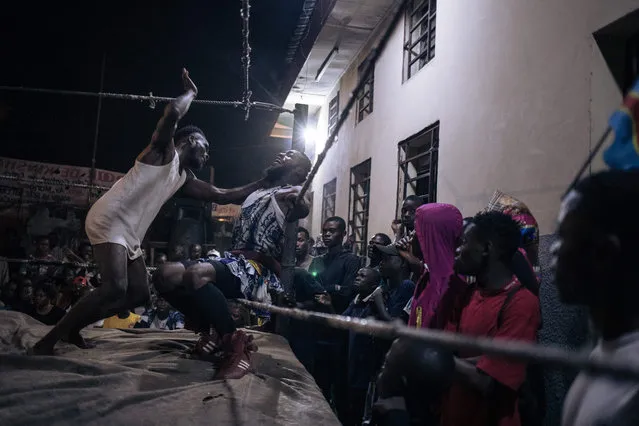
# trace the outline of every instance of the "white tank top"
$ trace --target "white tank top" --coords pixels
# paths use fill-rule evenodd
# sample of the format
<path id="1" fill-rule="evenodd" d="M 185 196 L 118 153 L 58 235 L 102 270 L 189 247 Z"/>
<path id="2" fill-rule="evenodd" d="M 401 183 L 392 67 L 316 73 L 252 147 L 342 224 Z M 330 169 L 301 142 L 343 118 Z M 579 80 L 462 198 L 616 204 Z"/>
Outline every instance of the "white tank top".
<path id="1" fill-rule="evenodd" d="M 140 244 L 144 238 L 149 227 L 159 212 L 164 203 L 176 193 L 185 184 L 187 175 L 185 171 L 180 172 L 180 165 L 179 156 L 176 152 L 171 162 L 162 166 L 155 166 L 142 163 L 136 160 L 134 166 L 104 194 L 93 205 L 87 215 L 85 227 L 88 238 L 93 245 L 110 242 L 122 245 L 127 248 L 129 258 L 134 259 L 142 255 Z"/>
<path id="2" fill-rule="evenodd" d="M 625 425 L 637 425 L 639 420 L 637 401 L 639 397 L 639 384 L 632 381 L 619 381 L 603 376 L 594 376 L 582 371 L 573 382 L 564 401 L 562 417 L 562 426 L 591 426 L 624 424 Z M 613 341 L 599 343 L 591 353 L 591 358 L 603 360 L 613 360 L 630 364 L 639 364 L 639 332 L 630 332 Z"/>

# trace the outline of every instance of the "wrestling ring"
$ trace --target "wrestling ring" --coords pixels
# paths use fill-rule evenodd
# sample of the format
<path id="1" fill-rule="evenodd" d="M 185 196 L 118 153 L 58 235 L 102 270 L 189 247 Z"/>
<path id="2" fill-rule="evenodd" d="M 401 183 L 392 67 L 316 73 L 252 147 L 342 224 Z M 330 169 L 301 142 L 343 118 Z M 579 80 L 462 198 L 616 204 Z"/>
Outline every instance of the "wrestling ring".
<path id="1" fill-rule="evenodd" d="M 250 308 L 269 312 L 297 320 L 316 323 L 324 326 L 356 332 L 391 340 L 400 337 L 423 341 L 434 346 L 456 351 L 461 350 L 476 352 L 530 362 L 577 370 L 583 370 L 593 374 L 607 375 L 618 380 L 639 381 L 639 365 L 630 364 L 602 359 L 591 359 L 588 352 L 580 353 L 542 345 L 495 339 L 470 337 L 455 333 L 426 329 L 421 329 L 369 319 L 364 319 L 276 306 L 239 298 L 238 302 Z M 37 260 L 4 258 L 0 256 L 0 260 L 9 263 L 63 266 L 97 270 L 96 264 L 73 262 L 45 261 Z M 148 272 L 154 272 L 157 267 L 147 267 Z"/>
<path id="2" fill-rule="evenodd" d="M 503 357 L 587 371 L 596 374 L 603 374 L 622 380 L 639 380 L 639 365 L 631 365 L 603 360 L 590 359 L 588 355 L 540 345 L 468 337 L 440 331 L 417 329 L 382 322 L 300 310 L 274 306 L 247 300 L 238 301 L 251 308 L 267 311 L 299 320 L 319 323 L 327 326 L 369 334 L 389 339 L 403 337 L 425 341 L 435 346 L 454 350 L 465 349 Z M 318 156 L 298 196 L 298 200 L 303 198 L 332 146 L 341 128 L 347 119 L 367 81 L 367 77 L 372 72 L 394 29 L 400 21 L 409 1 L 403 0 L 395 10 L 386 30 L 373 50 L 357 86 L 353 90 L 340 114 L 336 125 L 328 137 L 323 150 Z M 273 105 L 250 101 L 251 93 L 249 86 L 250 55 L 249 30 L 250 4 L 248 0 L 242 0 L 241 14 L 243 25 L 243 55 L 244 95 L 242 101 L 219 101 L 195 100 L 194 103 L 212 105 L 242 107 L 248 112 L 252 107 L 272 108 L 279 111 L 292 112 Z M 169 102 L 173 98 L 102 93 L 52 91 L 41 89 L 28 89 L 0 86 L 0 90 L 18 90 L 77 95 L 81 95 L 154 102 Z M 294 254 L 295 238 L 287 238 L 284 254 L 282 280 L 285 288 L 291 294 L 292 284 L 288 274 L 295 265 Z M 64 262 L 6 258 L 0 257 L 0 261 L 11 263 L 36 264 L 94 269 L 97 265 L 75 262 Z M 18 178 L 13 176 L 0 175 L 0 179 L 15 180 L 33 184 L 44 183 L 51 184 L 57 181 Z M 98 190 L 108 190 L 108 187 L 66 182 L 62 185 Z M 292 230 L 296 233 L 296 223 L 288 222 L 287 227 L 287 237 Z M 151 272 L 156 271 L 156 267 L 146 267 Z"/>
<path id="3" fill-rule="evenodd" d="M 20 354 L 46 332 L 46 327 L 21 314 L 0 311 L 0 344 L 4 345 L 0 366 L 4 384 L 0 389 L 0 423 L 6 424 L 2 407 L 18 406 L 21 411 L 9 410 L 12 417 L 26 414 L 28 421 L 20 424 L 37 424 L 48 417 L 54 420 L 50 424 L 61 423 L 65 416 L 73 417 L 74 422 L 97 424 L 125 423 L 132 418 L 136 424 L 157 422 L 183 424 L 200 424 L 218 416 L 215 424 L 339 424 L 310 376 L 293 355 L 284 338 L 252 331 L 260 347 L 254 372 L 239 380 L 226 382 L 210 382 L 211 365 L 175 356 L 198 337 L 186 331 L 169 332 L 102 330 L 89 330 L 87 336 L 99 340 L 98 348 L 89 352 L 63 344 L 59 357 L 26 357 Z M 247 307 L 271 312 L 280 316 L 389 339 L 400 337 L 426 342 L 435 347 L 457 350 L 471 350 L 494 356 L 605 375 L 618 380 L 639 381 L 639 365 L 589 357 L 589 353 L 570 351 L 557 347 L 494 339 L 469 337 L 442 331 L 411 328 L 407 326 L 275 306 L 248 300 L 238 300 Z M 347 118 L 408 3 L 404 0 L 398 7 L 362 73 L 360 81 L 351 94 L 300 192 L 298 200 L 305 195 Z M 250 56 L 248 21 L 250 6 L 248 0 L 242 0 L 244 89 L 243 99 L 238 101 L 218 101 L 196 100 L 200 104 L 244 108 L 246 120 L 252 107 L 290 112 L 276 105 L 252 101 L 248 83 Z M 146 101 L 154 108 L 156 102 L 169 102 L 172 98 L 121 94 L 59 91 L 0 86 L 0 90 L 9 90 Z M 285 290 L 292 294 L 292 272 L 295 265 L 294 254 L 296 223 L 291 221 L 287 225 L 282 277 Z M 96 265 L 71 262 L 48 262 L 24 259 L 0 258 L 7 263 L 39 264 L 91 268 Z M 90 185 L 63 183 L 97 191 L 109 189 Z M 0 179 L 12 179 L 36 184 L 40 181 L 0 175 Z M 47 398 L 63 399 L 63 408 L 55 408 Z M 27 399 L 38 401 L 37 410 L 29 409 Z"/>

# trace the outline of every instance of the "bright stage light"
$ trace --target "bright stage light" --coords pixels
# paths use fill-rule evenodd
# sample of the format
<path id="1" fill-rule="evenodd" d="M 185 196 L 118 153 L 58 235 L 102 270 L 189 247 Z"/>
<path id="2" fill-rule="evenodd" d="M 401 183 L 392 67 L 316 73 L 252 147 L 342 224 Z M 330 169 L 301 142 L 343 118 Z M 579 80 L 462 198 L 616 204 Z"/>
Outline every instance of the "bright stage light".
<path id="1" fill-rule="evenodd" d="M 323 150 L 326 143 L 326 135 L 322 131 L 322 129 L 317 129 L 314 127 L 307 127 L 304 131 L 304 144 L 307 150 L 317 153 L 321 152 Z"/>
<path id="2" fill-rule="evenodd" d="M 309 150 L 313 147 L 313 152 L 317 153 L 321 152 L 324 148 L 326 140 L 326 136 L 318 129 L 311 127 L 307 127 L 303 133 L 305 142 L 306 149 Z"/>
<path id="3" fill-rule="evenodd" d="M 317 144 L 319 138 L 318 137 L 318 133 L 316 129 L 314 128 L 309 127 L 304 130 L 304 139 L 307 145 L 308 144 L 313 144 L 313 145 Z"/>

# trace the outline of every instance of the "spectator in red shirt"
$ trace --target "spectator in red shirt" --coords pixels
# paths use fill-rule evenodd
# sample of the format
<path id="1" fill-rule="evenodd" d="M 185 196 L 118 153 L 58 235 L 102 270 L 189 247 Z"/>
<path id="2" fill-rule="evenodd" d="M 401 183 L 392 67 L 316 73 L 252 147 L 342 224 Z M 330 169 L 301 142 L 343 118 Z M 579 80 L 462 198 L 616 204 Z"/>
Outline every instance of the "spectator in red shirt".
<path id="1" fill-rule="evenodd" d="M 455 261 L 455 269 L 458 274 L 476 276 L 476 285 L 469 286 L 456 302 L 444 328 L 449 331 L 475 336 L 528 341 L 535 341 L 540 321 L 539 299 L 521 285 L 513 274 L 511 262 L 520 242 L 520 230 L 518 224 L 509 216 L 499 212 L 478 213 L 464 232 L 463 241 Z M 446 426 L 486 426 L 490 425 L 517 426 L 521 424 L 518 409 L 518 391 L 526 376 L 526 364 L 506 359 L 485 356 L 469 351 L 457 353 L 455 360 L 456 380 L 442 400 L 441 425 Z"/>

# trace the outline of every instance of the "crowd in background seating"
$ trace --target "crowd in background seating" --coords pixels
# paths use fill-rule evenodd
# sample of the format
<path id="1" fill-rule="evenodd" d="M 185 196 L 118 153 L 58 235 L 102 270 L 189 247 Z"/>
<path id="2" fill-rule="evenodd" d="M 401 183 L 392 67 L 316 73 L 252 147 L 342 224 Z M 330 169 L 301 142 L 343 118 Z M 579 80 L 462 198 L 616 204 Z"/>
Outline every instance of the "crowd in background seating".
<path id="1" fill-rule="evenodd" d="M 403 204 L 401 218 L 390 226 L 391 236 L 379 231 L 371 237 L 365 257 L 356 255 L 347 235 L 347 224 L 341 217 L 330 217 L 322 225 L 322 234 L 314 240 L 307 229 L 298 228 L 296 250 L 297 265 L 294 276 L 295 298 L 274 299 L 279 303 L 298 308 L 401 323 L 416 327 L 441 329 L 476 336 L 535 341 L 542 326 L 540 304 L 539 231 L 531 213 L 523 203 L 512 199 L 495 209 L 489 209 L 466 219 L 454 206 L 436 203 L 423 205 L 417 197 L 408 197 Z M 544 424 L 547 402 L 543 372 L 537 367 L 469 353 L 448 353 L 399 341 L 393 343 L 367 335 L 292 321 L 287 337 L 294 353 L 310 373 L 344 425 L 376 424 L 381 425 L 512 425 L 539 426 Z M 20 247 L 14 232 L 6 232 L 1 253 L 6 257 L 31 259 L 31 264 L 0 262 L 0 308 L 22 312 L 47 325 L 54 325 L 84 295 L 100 285 L 100 276 L 89 266 L 37 264 L 38 260 L 92 263 L 91 245 L 80 239 L 75 247 L 59 247 L 53 235 L 36 237 L 31 248 Z M 170 330 L 189 328 L 189 320 L 152 291 L 148 304 L 103 320 L 93 326 L 108 328 L 148 328 Z M 220 255 L 212 251 L 204 253 L 200 244 L 189 247 L 175 246 L 155 255 L 156 264 Z M 258 317 L 239 304 L 229 301 L 232 317 L 238 327 L 254 327 L 273 332 L 272 323 L 258 324 Z"/>

